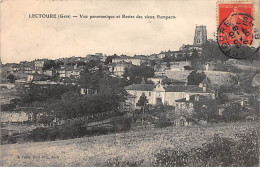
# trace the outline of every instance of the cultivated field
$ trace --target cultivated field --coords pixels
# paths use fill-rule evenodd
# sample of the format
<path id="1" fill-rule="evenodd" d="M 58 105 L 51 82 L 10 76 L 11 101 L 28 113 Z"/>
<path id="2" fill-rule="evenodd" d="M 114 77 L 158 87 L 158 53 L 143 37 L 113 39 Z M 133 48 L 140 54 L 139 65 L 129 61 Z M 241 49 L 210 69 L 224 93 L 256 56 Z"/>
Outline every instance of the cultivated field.
<path id="1" fill-rule="evenodd" d="M 18 144 L 14 144 L 2 145 L 0 151 L 1 156 L 0 165 L 3 166 L 106 166 L 110 162 L 116 160 L 130 162 L 142 162 L 139 166 L 151 166 L 154 159 L 154 153 L 157 153 L 159 149 L 166 148 L 178 148 L 187 149 L 193 147 L 198 147 L 207 142 L 211 142 L 214 135 L 217 133 L 224 137 L 234 137 L 235 134 L 240 133 L 245 133 L 260 126 L 260 122 L 240 122 L 238 123 L 226 123 L 210 125 L 186 127 L 170 127 L 162 129 L 150 129 L 124 133 L 74 139 L 48 142 L 42 142 Z"/>

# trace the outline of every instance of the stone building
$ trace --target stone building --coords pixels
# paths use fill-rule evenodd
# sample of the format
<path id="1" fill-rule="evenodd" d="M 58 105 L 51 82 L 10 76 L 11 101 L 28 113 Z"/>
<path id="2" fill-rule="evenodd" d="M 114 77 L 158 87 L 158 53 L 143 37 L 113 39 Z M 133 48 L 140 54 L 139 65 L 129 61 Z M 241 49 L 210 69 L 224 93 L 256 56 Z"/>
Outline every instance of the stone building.
<path id="1" fill-rule="evenodd" d="M 131 69 L 132 66 L 133 68 L 133 64 L 123 61 L 116 63 L 112 63 L 108 65 L 109 70 L 111 73 L 115 73 L 113 74 L 120 77 L 122 77 L 125 72 L 126 69 L 129 69 L 127 70 Z"/>
<path id="2" fill-rule="evenodd" d="M 174 85 L 167 86 L 169 85 L 163 85 L 160 83 L 156 85 L 152 84 L 145 84 L 145 83 L 144 79 L 141 84 L 133 84 L 125 87 L 125 88 L 129 95 L 135 96 L 134 105 L 135 106 L 138 101 L 140 97 L 140 96 L 144 94 L 147 98 L 150 105 L 159 105 L 161 104 L 171 106 L 175 106 L 177 100 L 185 98 L 188 94 L 189 96 L 196 95 L 201 95 L 206 96 L 210 98 L 215 98 L 215 92 L 207 87 L 206 85 L 199 85 L 201 86 L 193 85 L 178 85 L 172 86 Z"/>
<path id="3" fill-rule="evenodd" d="M 38 74 L 42 74 L 42 67 L 43 69 L 45 62 L 48 60 L 46 59 L 37 59 L 39 60 L 35 60 L 34 63 L 35 70 Z"/>
<path id="4" fill-rule="evenodd" d="M 196 45 L 200 45 L 206 42 L 207 40 L 207 33 L 206 26 L 200 25 L 201 26 L 196 26 L 194 39 L 194 43 L 192 44 Z"/>

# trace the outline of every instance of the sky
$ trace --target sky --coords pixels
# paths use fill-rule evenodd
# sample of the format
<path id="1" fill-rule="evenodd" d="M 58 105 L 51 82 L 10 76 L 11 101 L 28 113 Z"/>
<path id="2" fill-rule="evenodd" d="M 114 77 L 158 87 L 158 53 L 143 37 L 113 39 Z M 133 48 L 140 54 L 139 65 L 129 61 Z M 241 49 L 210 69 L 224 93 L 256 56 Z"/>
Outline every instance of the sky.
<path id="1" fill-rule="evenodd" d="M 131 55 L 138 54 L 148 55 L 168 50 L 178 50 L 182 44 L 192 44 L 196 25 L 206 25 L 208 34 L 208 38 L 214 39 L 214 33 L 217 29 L 216 20 L 216 0 L 199 0 L 195 1 L 187 0 L 164 0 L 160 1 L 148 0 L 134 1 L 136 0 L 118 0 L 106 1 L 102 0 L 98 1 L 90 0 L 85 1 L 81 0 L 4 0 L 1 4 L 1 59 L 2 63 L 18 62 L 23 61 L 31 61 L 35 59 L 46 58 L 52 59 L 63 58 L 73 56 L 80 56 L 84 57 L 88 54 L 101 53 L 108 55 L 119 54 Z M 177 18 L 168 20 L 158 19 L 103 19 L 80 19 L 79 17 L 70 19 L 51 19 L 29 18 L 29 14 L 43 14 L 86 15 L 129 15 L 133 16 L 140 15 L 144 16 L 149 15 L 174 16 Z"/>

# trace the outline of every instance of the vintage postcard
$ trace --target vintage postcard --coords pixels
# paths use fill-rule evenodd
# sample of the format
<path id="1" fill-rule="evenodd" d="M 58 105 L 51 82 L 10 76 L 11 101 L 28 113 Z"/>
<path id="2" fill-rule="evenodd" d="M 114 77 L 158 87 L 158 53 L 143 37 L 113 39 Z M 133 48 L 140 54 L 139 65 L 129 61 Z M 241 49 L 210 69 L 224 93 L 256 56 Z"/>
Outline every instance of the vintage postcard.
<path id="1" fill-rule="evenodd" d="M 1 94 L 0 139 L 0 167 L 7 167 L 256 167 L 260 165 L 259 143 L 260 129 L 259 96 L 260 46 L 260 0 L 87 0 L 0 0 L 0 58 L 1 76 L 0 88 Z"/>

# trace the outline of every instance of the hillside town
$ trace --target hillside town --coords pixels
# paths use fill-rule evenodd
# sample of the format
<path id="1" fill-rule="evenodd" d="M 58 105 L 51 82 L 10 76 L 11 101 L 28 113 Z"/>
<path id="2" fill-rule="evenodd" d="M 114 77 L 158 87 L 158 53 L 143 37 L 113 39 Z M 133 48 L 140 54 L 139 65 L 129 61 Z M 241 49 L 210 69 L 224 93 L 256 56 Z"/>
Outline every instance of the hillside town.
<path id="1" fill-rule="evenodd" d="M 90 54 L 83 56 L 74 56 L 67 58 L 59 58 L 54 60 L 42 58 L 31 61 L 23 61 L 19 63 L 11 63 L 1 64 L 1 129 L 6 131 L 1 135 L 6 137 L 34 130 L 38 128 L 50 128 L 61 126 L 74 125 L 73 123 L 79 121 L 84 128 L 92 130 L 100 126 L 111 123 L 120 129 L 154 128 L 164 126 L 191 126 L 195 124 L 205 124 L 214 122 L 251 121 L 259 119 L 259 62 L 257 58 L 245 60 L 238 60 L 230 58 L 221 53 L 215 40 L 207 39 L 207 30 L 205 25 L 195 27 L 194 42 L 191 44 L 183 44 L 178 51 L 167 50 L 148 55 L 139 54 L 132 56 L 121 54 L 108 55 L 100 53 Z M 131 121 L 125 128 L 121 123 Z"/>

